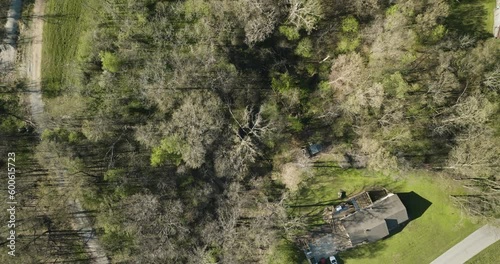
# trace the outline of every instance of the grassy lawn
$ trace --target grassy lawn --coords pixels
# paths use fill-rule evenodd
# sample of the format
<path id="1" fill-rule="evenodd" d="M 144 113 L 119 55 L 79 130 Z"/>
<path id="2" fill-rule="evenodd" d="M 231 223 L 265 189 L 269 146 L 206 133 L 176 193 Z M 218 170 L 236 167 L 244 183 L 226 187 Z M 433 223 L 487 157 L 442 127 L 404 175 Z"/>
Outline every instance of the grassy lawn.
<path id="1" fill-rule="evenodd" d="M 272 248 L 267 261 L 268 264 L 294 263 L 299 264 L 308 264 L 308 263 L 304 256 L 303 252 L 294 245 L 286 240 L 282 240 L 276 245 Z"/>
<path id="2" fill-rule="evenodd" d="M 413 191 L 433 204 L 425 211 L 421 217 L 412 221 L 399 233 L 387 239 L 378 242 L 373 245 L 364 246 L 341 254 L 346 263 L 429 263 L 448 249 L 477 229 L 480 225 L 474 224 L 461 213 L 459 209 L 453 206 L 448 195 L 460 191 L 458 187 L 454 187 L 447 181 L 439 177 L 439 175 L 427 175 L 420 173 L 409 174 L 400 191 Z M 408 208 L 409 211 L 413 208 Z"/>
<path id="3" fill-rule="evenodd" d="M 302 187 L 295 195 L 292 200 L 291 205 L 293 212 L 311 216 L 311 224 L 318 224 L 322 222 L 320 214 L 325 205 L 336 204 L 339 189 L 345 190 L 348 196 L 358 193 L 367 188 L 376 186 L 384 187 L 393 192 L 414 192 L 423 198 L 427 205 L 422 209 L 420 204 L 410 203 L 408 210 L 410 215 L 420 210 L 421 216 L 413 220 L 399 233 L 381 241 L 356 248 L 340 254 L 340 258 L 347 264 L 370 263 L 429 263 L 444 252 L 478 228 L 480 224 L 474 224 L 455 207 L 449 197 L 451 193 L 460 194 L 463 190 L 452 182 L 445 180 L 442 175 L 426 172 L 411 172 L 399 177 L 392 177 L 363 170 L 344 170 L 333 167 L 324 166 L 315 170 L 314 176 L 304 182 Z"/>
<path id="4" fill-rule="evenodd" d="M 481 1 L 483 5 L 486 10 L 485 22 L 486 30 L 490 32 L 494 31 L 493 30 L 494 16 L 494 9 L 496 5 L 496 0 L 481 0 Z"/>
<path id="5" fill-rule="evenodd" d="M 493 10 L 495 6 L 495 0 L 462 0 L 460 1 L 454 1 L 450 3 L 450 14 L 446 20 L 447 28 L 461 35 L 465 34 L 481 38 L 487 38 L 492 37 L 493 25 Z"/>
<path id="6" fill-rule="evenodd" d="M 321 213 L 326 205 L 331 205 L 336 204 L 340 201 L 338 198 L 338 193 L 340 189 L 346 191 L 347 196 L 351 196 L 360 192 L 369 187 L 384 187 L 396 191 L 401 190 L 403 182 L 392 179 L 394 178 L 377 173 L 359 170 L 345 170 L 334 167 L 327 167 L 330 165 L 325 163 L 324 167 L 316 168 L 313 177 L 302 183 L 303 185 L 291 200 L 291 206 L 294 213 L 305 214 L 310 216 L 311 224 L 320 224 L 324 223 Z"/>
<path id="7" fill-rule="evenodd" d="M 500 248 L 500 241 L 497 241 L 497 242 L 493 244 L 488 247 L 468 261 L 465 263 L 470 264 L 491 264 L 498 263 L 499 254 Z"/>
<path id="8" fill-rule="evenodd" d="M 42 80 L 44 84 L 44 92 L 48 95 L 56 95 L 63 89 L 73 81 L 75 74 L 74 75 L 76 56 L 80 37 L 85 30 L 89 27 L 92 22 L 92 17 L 95 12 L 93 7 L 96 0 L 87 1 L 85 0 L 48 0 L 45 9 L 45 22 L 44 24 L 42 60 L 43 65 L 42 70 Z"/>

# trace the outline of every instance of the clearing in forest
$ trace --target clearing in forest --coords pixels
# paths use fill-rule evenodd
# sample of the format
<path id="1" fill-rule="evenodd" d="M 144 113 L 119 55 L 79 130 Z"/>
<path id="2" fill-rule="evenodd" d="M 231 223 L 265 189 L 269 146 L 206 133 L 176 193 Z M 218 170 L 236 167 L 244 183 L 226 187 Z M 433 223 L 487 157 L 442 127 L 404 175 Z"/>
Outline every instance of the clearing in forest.
<path id="1" fill-rule="evenodd" d="M 338 193 L 341 188 L 347 192 L 347 196 L 351 196 L 371 187 L 383 187 L 394 193 L 405 193 L 414 192 L 432 204 L 425 208 L 419 202 L 406 204 L 409 215 L 414 218 L 398 233 L 385 239 L 349 250 L 340 254 L 340 258 L 351 264 L 366 263 L 412 263 L 417 259 L 422 263 L 429 263 L 448 249 L 477 229 L 481 224 L 474 223 L 455 206 L 450 195 L 463 193 L 463 189 L 440 174 L 420 171 L 405 173 L 404 177 L 396 178 L 363 170 L 347 170 L 333 167 L 327 167 L 315 168 L 315 175 L 304 181 L 291 204 L 294 213 L 312 215 L 310 224 L 322 224 L 321 212 L 325 206 L 338 203 Z M 280 247 L 287 250 L 290 255 L 297 256 L 298 249 L 292 250 L 288 247 Z M 278 251 L 277 255 L 283 253 Z"/>

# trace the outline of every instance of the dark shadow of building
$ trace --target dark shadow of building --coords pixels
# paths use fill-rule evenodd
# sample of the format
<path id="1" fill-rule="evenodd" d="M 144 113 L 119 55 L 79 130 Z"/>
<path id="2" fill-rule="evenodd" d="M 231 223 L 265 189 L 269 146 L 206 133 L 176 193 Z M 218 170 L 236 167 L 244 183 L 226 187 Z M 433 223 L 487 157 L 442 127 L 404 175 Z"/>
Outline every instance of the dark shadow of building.
<path id="1" fill-rule="evenodd" d="M 410 221 L 418 218 L 424 214 L 424 213 L 432 204 L 431 202 L 412 191 L 411 192 L 401 193 L 397 193 L 405 207 L 407 208 L 408 214 Z"/>

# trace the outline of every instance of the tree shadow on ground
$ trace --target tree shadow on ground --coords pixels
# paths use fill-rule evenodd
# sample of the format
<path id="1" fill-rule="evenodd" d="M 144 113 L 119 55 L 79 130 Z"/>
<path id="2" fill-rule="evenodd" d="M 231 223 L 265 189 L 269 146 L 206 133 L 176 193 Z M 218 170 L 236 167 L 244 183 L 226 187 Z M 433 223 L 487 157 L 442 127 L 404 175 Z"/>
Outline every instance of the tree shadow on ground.
<path id="1" fill-rule="evenodd" d="M 481 0 L 463 0 L 454 2 L 450 6 L 450 13 L 445 22 L 448 29 L 453 32 L 462 35 L 468 35 L 476 37 L 481 39 L 491 37 L 491 34 L 489 30 L 486 30 L 486 25 L 485 23 L 488 13 L 483 4 Z"/>
<path id="2" fill-rule="evenodd" d="M 292 204 L 288 206 L 291 208 L 308 207 L 322 207 L 331 205 L 335 205 L 341 202 L 343 200 L 339 199 L 333 199 L 335 200 L 330 200 L 322 201 L 317 203 L 311 204 Z"/>

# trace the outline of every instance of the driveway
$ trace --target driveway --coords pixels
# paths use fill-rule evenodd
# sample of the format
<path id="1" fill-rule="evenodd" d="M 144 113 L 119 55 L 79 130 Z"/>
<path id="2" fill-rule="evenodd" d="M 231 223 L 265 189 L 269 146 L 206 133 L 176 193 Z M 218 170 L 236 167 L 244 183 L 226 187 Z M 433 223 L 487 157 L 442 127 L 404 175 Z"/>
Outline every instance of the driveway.
<path id="1" fill-rule="evenodd" d="M 432 262 L 430 264 L 461 264 L 465 262 L 486 248 L 500 239 L 500 228 L 494 227 L 489 225 L 485 225 L 470 235 L 450 249 L 443 254 Z"/>

